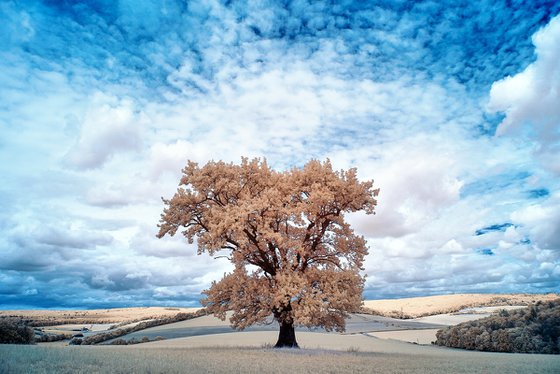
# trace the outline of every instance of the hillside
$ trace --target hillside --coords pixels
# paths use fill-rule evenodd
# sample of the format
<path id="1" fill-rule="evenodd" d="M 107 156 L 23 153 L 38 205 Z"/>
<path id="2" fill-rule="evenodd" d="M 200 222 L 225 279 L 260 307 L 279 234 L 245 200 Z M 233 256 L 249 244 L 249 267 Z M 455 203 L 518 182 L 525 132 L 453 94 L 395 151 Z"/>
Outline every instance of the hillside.
<path id="1" fill-rule="evenodd" d="M 558 294 L 454 294 L 450 295 L 444 295 L 420 297 L 396 299 L 364 300 L 364 311 L 373 314 L 386 316 L 396 318 L 415 318 L 433 315 L 449 313 L 454 313 L 463 309 L 490 306 L 528 306 L 540 301 L 551 301 L 560 297 Z"/>

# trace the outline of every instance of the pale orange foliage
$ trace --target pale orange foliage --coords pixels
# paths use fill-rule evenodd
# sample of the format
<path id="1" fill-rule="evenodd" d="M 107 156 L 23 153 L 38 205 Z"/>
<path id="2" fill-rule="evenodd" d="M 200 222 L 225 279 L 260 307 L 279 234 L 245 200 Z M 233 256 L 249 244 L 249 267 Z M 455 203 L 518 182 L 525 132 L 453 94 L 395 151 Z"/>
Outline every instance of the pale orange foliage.
<path id="1" fill-rule="evenodd" d="M 212 161 L 201 167 L 190 161 L 184 169 L 179 189 L 172 199 L 163 201 L 167 206 L 162 215 L 158 237 L 174 235 L 179 229 L 191 244 L 197 238 L 199 254 L 205 251 L 211 255 L 226 249 L 236 269 L 204 292 L 207 297 L 203 302 L 209 311 L 224 319 L 227 311 L 232 310 L 231 324 L 239 330 L 256 323 L 263 323 L 271 313 L 281 324 L 310 326 L 321 326 L 329 330 L 344 331 L 346 313 L 359 310 L 364 279 L 359 275 L 367 249 L 364 238 L 356 235 L 344 219 L 344 213 L 362 210 L 369 214 L 374 213 L 377 191 L 372 188 L 372 182 L 358 182 L 355 168 L 347 171 L 333 171 L 330 162 L 309 161 L 303 168 L 279 172 L 272 170 L 264 160 L 243 158 L 240 165 Z"/>

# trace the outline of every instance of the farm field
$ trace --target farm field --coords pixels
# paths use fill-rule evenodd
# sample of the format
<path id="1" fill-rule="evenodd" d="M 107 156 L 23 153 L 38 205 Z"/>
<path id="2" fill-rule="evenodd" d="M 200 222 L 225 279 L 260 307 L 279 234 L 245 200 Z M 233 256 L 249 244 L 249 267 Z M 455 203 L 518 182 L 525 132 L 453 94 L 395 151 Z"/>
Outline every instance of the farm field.
<path id="1" fill-rule="evenodd" d="M 438 328 L 484 317 L 502 308 L 512 309 L 536 302 L 557 299 L 557 294 L 541 295 L 499 295 L 500 299 L 486 295 L 459 295 L 393 300 L 393 307 L 385 300 L 364 302 L 373 310 L 385 310 L 386 316 L 364 313 L 351 315 L 347 320 L 347 330 L 344 334 L 326 332 L 320 329 L 298 329 L 296 335 L 301 349 L 270 349 L 277 339 L 278 327 L 276 323 L 252 327 L 242 332 L 233 330 L 228 323 L 211 316 L 204 316 L 148 328 L 122 335 L 119 339 L 140 341 L 146 337 L 152 342 L 123 346 L 107 345 L 111 339 L 99 345 L 68 346 L 68 341 L 32 345 L 0 345 L 0 373 L 101 373 L 128 372 L 143 373 L 164 372 L 223 373 L 236 372 L 259 373 L 314 373 L 399 373 L 404 372 L 427 373 L 485 373 L 489 372 L 534 373 L 555 373 L 560 371 L 560 357 L 552 355 L 501 354 L 466 351 L 432 346 Z M 111 326 L 108 321 L 125 326 L 141 321 L 170 316 L 177 313 L 193 312 L 197 309 L 175 308 L 131 308 L 127 314 L 127 309 L 88 311 L 47 311 L 49 324 L 61 323 L 47 327 L 52 331 L 73 331 L 85 327 L 90 329 L 86 335 L 102 333 Z M 42 321 L 47 320 L 41 311 L 1 311 L 0 316 L 20 314 L 24 317 Z M 402 309 L 403 313 L 420 315 L 424 317 L 401 319 L 390 316 Z M 433 314 L 439 311 L 447 311 L 442 314 Z"/>
<path id="2" fill-rule="evenodd" d="M 550 301 L 560 297 L 558 294 L 551 293 L 549 294 L 458 294 L 396 299 L 372 300 L 364 300 L 364 308 L 373 311 L 377 314 L 402 318 L 415 318 L 427 316 L 453 313 L 465 309 L 471 309 L 479 307 L 527 306 L 538 301 Z"/>
<path id="3" fill-rule="evenodd" d="M 192 313 L 202 308 L 153 307 L 136 307 L 134 308 L 118 308 L 104 309 L 82 310 L 0 310 L 0 317 L 7 317 L 11 316 L 20 318 L 46 322 L 49 326 L 56 325 L 82 324 L 80 325 L 97 324 L 131 323 L 135 321 L 166 317 L 174 316 L 178 313 Z"/>

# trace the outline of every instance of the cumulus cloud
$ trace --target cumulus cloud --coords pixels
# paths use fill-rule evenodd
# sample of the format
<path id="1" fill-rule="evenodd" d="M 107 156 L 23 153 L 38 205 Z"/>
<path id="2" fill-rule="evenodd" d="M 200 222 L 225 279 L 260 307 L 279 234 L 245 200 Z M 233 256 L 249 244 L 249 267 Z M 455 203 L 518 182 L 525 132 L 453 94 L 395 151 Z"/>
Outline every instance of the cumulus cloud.
<path id="1" fill-rule="evenodd" d="M 73 228 L 68 227 L 64 229 L 53 227 L 43 230 L 34 236 L 39 244 L 44 244 L 58 248 L 77 248 L 86 249 L 93 248 L 97 245 L 107 245 L 111 243 L 112 237 L 108 235 L 96 233 L 92 231 Z"/>
<path id="2" fill-rule="evenodd" d="M 142 115 L 135 109 L 132 101 L 128 99 L 120 99 L 99 93 L 91 99 L 89 108 L 81 125 L 79 137 L 76 143 L 70 150 L 66 156 L 66 161 L 74 167 L 87 169 L 96 168 L 101 166 L 119 152 L 139 149 L 141 140 L 141 131 L 143 122 Z"/>
<path id="3" fill-rule="evenodd" d="M 419 136 L 397 142 L 392 146 L 386 147 L 381 161 L 375 162 L 376 167 L 371 172 L 381 192 L 378 198 L 378 206 L 377 215 L 371 218 L 362 215 L 360 219 L 355 222 L 362 232 L 371 237 L 383 237 L 387 236 L 400 237 L 420 230 L 424 226 L 438 217 L 444 209 L 458 200 L 462 182 L 458 177 L 455 163 L 457 161 L 446 147 L 428 149 L 433 143 L 429 136 Z M 363 171 L 367 171 L 370 167 L 364 165 Z"/>
<path id="4" fill-rule="evenodd" d="M 542 154 L 543 161 L 551 171 L 559 173 L 558 164 L 555 160 L 560 152 L 560 109 L 558 103 L 560 99 L 560 67 L 558 63 L 560 56 L 560 15 L 550 20 L 550 23 L 533 35 L 532 40 L 535 47 L 536 60 L 520 73 L 495 82 L 492 86 L 487 110 L 505 112 L 505 118 L 497 128 L 496 135 L 503 135 L 509 134 L 529 138 L 537 141 L 538 152 Z"/>
<path id="5" fill-rule="evenodd" d="M 528 231 L 527 236 L 534 239 L 534 244 L 540 248 L 545 249 L 558 250 L 560 247 L 560 196 L 556 193 L 554 196 L 539 204 L 530 205 L 512 213 L 512 221 L 518 223 L 523 229 L 523 231 Z"/>

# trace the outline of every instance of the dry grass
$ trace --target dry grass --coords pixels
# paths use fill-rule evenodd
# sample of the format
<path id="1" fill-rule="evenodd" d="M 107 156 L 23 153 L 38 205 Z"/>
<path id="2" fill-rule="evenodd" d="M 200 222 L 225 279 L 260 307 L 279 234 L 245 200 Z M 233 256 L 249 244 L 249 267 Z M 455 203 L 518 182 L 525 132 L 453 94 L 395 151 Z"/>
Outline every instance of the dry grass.
<path id="1" fill-rule="evenodd" d="M 458 294 L 454 295 L 446 295 L 399 299 L 371 300 L 364 301 L 364 311 L 374 314 L 397 318 L 415 318 L 432 315 L 440 314 L 453 313 L 462 309 L 489 306 L 497 306 L 512 305 L 525 306 L 533 304 L 539 301 L 550 301 L 560 298 L 559 294 Z"/>
<path id="2" fill-rule="evenodd" d="M 111 347 L 50 347 L 5 345 L 0 347 L 0 367 L 2 373 L 186 373 L 345 373 L 558 373 L 560 369 L 559 357 L 547 355 L 527 355 L 493 354 L 474 352 L 465 352 L 446 349 L 435 349 L 432 353 L 421 355 L 405 354 L 372 353 L 356 351 L 296 350 L 278 350 L 262 348 L 232 348 L 144 349 L 139 346 Z"/>

